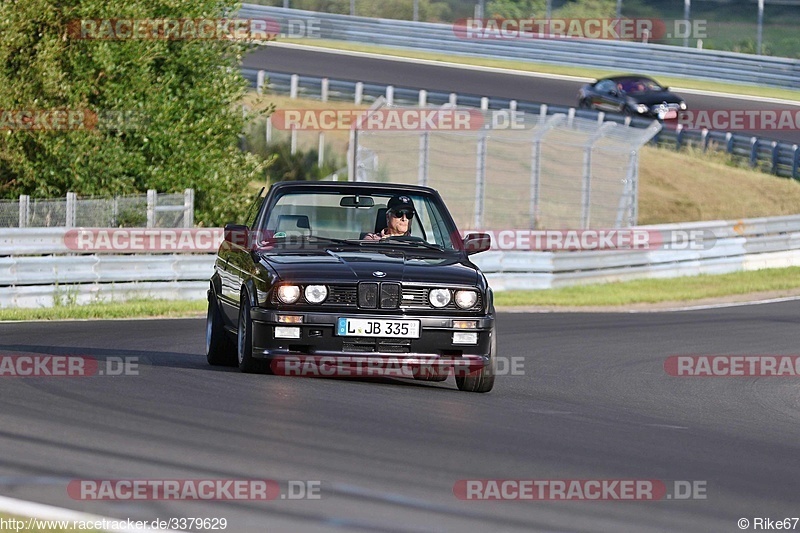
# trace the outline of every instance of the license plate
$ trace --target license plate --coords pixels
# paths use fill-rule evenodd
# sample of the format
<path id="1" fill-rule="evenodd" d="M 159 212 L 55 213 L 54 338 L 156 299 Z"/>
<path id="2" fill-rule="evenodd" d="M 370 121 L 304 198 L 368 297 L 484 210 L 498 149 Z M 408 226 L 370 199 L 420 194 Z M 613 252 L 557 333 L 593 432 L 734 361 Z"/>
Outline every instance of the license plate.
<path id="1" fill-rule="evenodd" d="M 677 111 L 673 110 L 668 110 L 668 111 L 660 113 L 662 119 L 665 120 L 669 120 L 677 118 L 678 114 Z"/>
<path id="2" fill-rule="evenodd" d="M 337 336 L 359 336 L 393 338 L 419 338 L 419 320 L 413 320 L 362 319 L 351 318 L 339 318 L 337 322 Z"/>

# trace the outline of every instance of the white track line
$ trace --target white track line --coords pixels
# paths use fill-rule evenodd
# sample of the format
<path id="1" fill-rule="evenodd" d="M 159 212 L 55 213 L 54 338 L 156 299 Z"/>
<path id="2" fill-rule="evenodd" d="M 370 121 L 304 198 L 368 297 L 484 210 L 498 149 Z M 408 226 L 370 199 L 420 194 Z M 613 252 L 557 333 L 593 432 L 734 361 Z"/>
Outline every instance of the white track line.
<path id="1" fill-rule="evenodd" d="M 345 50 L 323 47 L 286 43 L 270 42 L 263 46 L 303 50 L 338 55 L 368 58 L 389 61 L 418 64 L 448 68 L 505 74 L 527 77 L 579 82 L 585 83 L 594 81 L 596 78 L 524 71 L 507 68 L 483 66 L 457 63 L 445 61 L 418 59 L 400 56 L 385 55 L 376 53 Z M 756 96 L 678 87 L 672 87 L 678 92 L 700 95 L 787 105 L 800 106 L 800 101 L 788 100 L 777 98 Z"/>

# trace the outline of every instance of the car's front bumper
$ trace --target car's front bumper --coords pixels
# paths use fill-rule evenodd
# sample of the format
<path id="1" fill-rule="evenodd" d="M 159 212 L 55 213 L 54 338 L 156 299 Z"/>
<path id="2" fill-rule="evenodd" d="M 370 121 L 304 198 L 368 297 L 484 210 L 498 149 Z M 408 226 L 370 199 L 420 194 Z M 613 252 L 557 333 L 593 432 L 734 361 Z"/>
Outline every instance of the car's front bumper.
<path id="1" fill-rule="evenodd" d="M 254 358 L 272 360 L 301 357 L 328 358 L 332 357 L 355 364 L 378 360 L 400 361 L 409 365 L 431 365 L 468 367 L 472 370 L 490 364 L 491 337 L 494 333 L 494 317 L 490 315 L 471 317 L 456 316 L 380 315 L 355 314 L 344 312 L 289 312 L 258 308 L 252 308 L 251 315 L 253 323 L 252 336 Z M 419 339 L 405 339 L 340 336 L 336 334 L 336 324 L 339 317 L 414 320 L 418 320 L 420 324 Z M 294 339 L 275 338 L 275 326 L 299 327 L 301 337 Z M 453 333 L 477 332 L 477 341 L 474 345 L 453 343 Z M 302 316 L 302 323 L 290 324 L 278 322 L 278 314 L 285 315 Z M 453 328 L 453 320 L 474 320 L 477 327 L 470 329 Z"/>

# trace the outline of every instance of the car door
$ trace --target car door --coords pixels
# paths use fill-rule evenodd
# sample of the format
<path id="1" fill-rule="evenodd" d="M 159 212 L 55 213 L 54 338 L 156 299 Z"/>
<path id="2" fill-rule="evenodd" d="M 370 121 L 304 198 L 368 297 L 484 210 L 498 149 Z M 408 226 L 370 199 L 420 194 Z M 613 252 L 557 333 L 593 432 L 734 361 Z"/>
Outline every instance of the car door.
<path id="1" fill-rule="evenodd" d="M 246 225 L 234 227 L 235 234 L 230 243 L 226 241 L 220 249 L 219 255 L 215 267 L 220 278 L 221 286 L 220 302 L 222 310 L 229 322 L 234 323 L 238 320 L 238 312 L 240 292 L 243 283 L 253 269 L 253 261 L 249 244 L 252 237 L 250 230 L 254 227 L 257 214 L 261 210 L 257 208 L 263 200 L 263 188 L 246 215 Z"/>
<path id="2" fill-rule="evenodd" d="M 617 87 L 616 83 L 612 80 L 602 80 L 595 85 L 595 96 L 593 100 L 593 108 L 606 112 L 621 113 L 624 109 L 624 95 Z"/>

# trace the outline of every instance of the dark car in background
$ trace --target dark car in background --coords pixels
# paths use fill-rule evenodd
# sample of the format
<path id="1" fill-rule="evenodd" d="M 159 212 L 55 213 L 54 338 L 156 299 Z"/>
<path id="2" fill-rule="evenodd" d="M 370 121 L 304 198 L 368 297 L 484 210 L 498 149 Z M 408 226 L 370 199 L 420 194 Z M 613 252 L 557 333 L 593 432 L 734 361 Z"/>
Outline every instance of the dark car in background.
<path id="1" fill-rule="evenodd" d="M 685 101 L 679 96 L 649 77 L 634 75 L 624 75 L 600 79 L 593 83 L 585 85 L 579 90 L 578 99 L 578 107 L 582 109 L 592 109 L 601 111 L 661 120 L 675 120 L 680 112 L 687 109 Z"/>
<path id="2" fill-rule="evenodd" d="M 493 388 L 496 351 L 495 316 L 492 292 L 483 274 L 467 256 L 490 248 L 490 236 L 478 232 L 462 238 L 439 193 L 427 187 L 359 182 L 281 182 L 272 187 L 246 225 L 227 225 L 208 293 L 206 344 L 209 364 L 238 366 L 243 372 L 275 373 L 275 363 L 297 358 L 336 365 L 374 365 L 391 359 L 420 370 L 412 378 L 442 382 L 453 372 L 459 390 L 485 393 Z M 407 234 L 378 238 L 395 212 L 392 202 L 406 206 L 396 218 L 409 221 Z"/>

